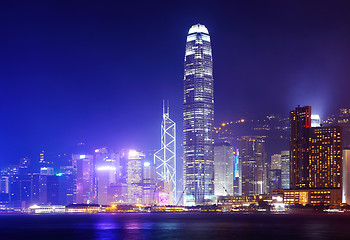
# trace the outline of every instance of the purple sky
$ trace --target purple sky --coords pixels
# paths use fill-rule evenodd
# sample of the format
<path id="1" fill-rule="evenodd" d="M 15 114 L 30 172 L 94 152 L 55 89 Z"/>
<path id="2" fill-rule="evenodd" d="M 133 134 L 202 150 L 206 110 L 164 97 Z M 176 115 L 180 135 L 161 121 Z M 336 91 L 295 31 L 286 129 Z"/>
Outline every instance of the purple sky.
<path id="1" fill-rule="evenodd" d="M 313 111 L 324 117 L 341 106 L 350 107 L 349 81 L 350 71 L 350 1 L 282 1 L 233 1 L 228 5 L 223 1 L 131 1 L 127 3 L 116 1 L 97 1 L 91 5 L 89 1 L 9 1 L 0 5 L 1 52 L 0 59 L 0 112 L 0 166 L 16 163 L 21 156 L 37 157 L 42 149 L 52 154 L 69 151 L 77 142 L 83 141 L 92 146 L 108 146 L 119 148 L 128 146 L 140 149 L 154 149 L 160 146 L 160 127 L 162 98 L 170 99 L 171 116 L 178 124 L 178 135 L 181 140 L 183 63 L 187 31 L 193 24 L 201 23 L 207 26 L 212 40 L 215 89 L 215 116 L 217 122 L 245 117 L 259 117 L 269 113 L 286 114 L 297 105 L 312 105 Z"/>

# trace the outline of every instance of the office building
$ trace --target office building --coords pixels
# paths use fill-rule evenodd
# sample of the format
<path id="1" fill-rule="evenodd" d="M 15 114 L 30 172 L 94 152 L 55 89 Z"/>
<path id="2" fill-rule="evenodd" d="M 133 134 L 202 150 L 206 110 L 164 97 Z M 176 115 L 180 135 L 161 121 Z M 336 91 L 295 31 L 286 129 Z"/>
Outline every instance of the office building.
<path id="1" fill-rule="evenodd" d="M 164 100 L 163 105 L 163 119 L 161 125 L 161 149 L 154 153 L 154 162 L 156 167 L 157 179 L 160 181 L 167 181 L 171 182 L 172 186 L 172 194 L 171 194 L 174 198 L 171 202 L 175 201 L 176 195 L 176 125 L 174 121 L 170 119 L 169 112 L 169 107 Z M 152 169 L 153 165 L 144 169 L 148 170 Z"/>
<path id="2" fill-rule="evenodd" d="M 337 124 L 341 126 L 342 128 L 342 134 L 343 148 L 350 148 L 350 109 L 345 108 L 341 108 L 339 112 L 339 117 L 336 119 L 338 119 Z"/>
<path id="3" fill-rule="evenodd" d="M 289 155 L 290 151 L 288 150 L 286 151 L 281 151 L 281 185 L 282 189 L 289 189 L 290 187 L 290 157 Z"/>
<path id="4" fill-rule="evenodd" d="M 155 204 L 156 181 L 156 168 L 153 162 L 150 161 L 146 159 L 143 162 L 143 189 L 142 200 L 142 204 L 146 205 L 150 205 Z M 173 197 L 172 192 L 173 194 L 173 183 L 171 183 L 172 188 L 171 193 L 171 197 Z M 173 199 L 171 199 L 172 204 L 173 203 Z"/>
<path id="5" fill-rule="evenodd" d="M 269 192 L 272 193 L 277 190 L 282 189 L 281 178 L 281 169 L 270 169 L 269 174 Z"/>
<path id="6" fill-rule="evenodd" d="M 227 196 L 225 195 L 233 196 L 233 175 L 234 171 L 233 166 L 233 147 L 228 143 L 221 143 L 223 144 L 218 144 L 214 146 L 214 191 L 215 195 L 220 196 Z"/>
<path id="7" fill-rule="evenodd" d="M 268 179 L 267 177 L 268 169 L 268 165 L 266 161 L 265 144 L 265 137 L 261 136 L 244 136 L 239 139 L 239 161 L 241 170 L 242 194 L 245 195 L 252 195 L 263 194 L 267 192 Z"/>
<path id="8" fill-rule="evenodd" d="M 60 188 L 59 195 L 59 199 L 60 197 L 62 203 L 61 204 L 65 205 L 70 204 L 77 203 L 77 168 L 73 166 L 61 166 L 60 168 L 60 172 L 57 174 L 60 176 L 59 181 L 59 190 Z"/>
<path id="9" fill-rule="evenodd" d="M 309 136 L 308 167 L 307 188 L 340 188 L 342 181 L 342 151 L 341 130 L 340 126 L 333 126 L 328 127 L 319 127 L 311 128 Z"/>
<path id="10" fill-rule="evenodd" d="M 304 189 L 313 189 L 318 194 L 319 192 L 326 193 L 333 189 L 331 192 L 336 192 L 334 196 L 341 196 L 342 178 L 342 131 L 340 126 L 311 127 L 311 106 L 302 107 L 298 106 L 295 110 L 291 111 L 290 115 L 291 135 L 291 148 L 290 152 L 291 158 L 291 188 L 294 192 L 298 191 L 304 193 Z M 310 204 L 323 204 L 334 203 L 331 201 L 318 201 L 311 199 Z M 337 197 L 333 199 L 339 199 Z"/>
<path id="11" fill-rule="evenodd" d="M 97 185 L 97 192 L 98 192 L 97 196 L 97 200 L 98 204 L 105 205 L 110 204 L 109 199 L 108 193 L 111 185 L 116 183 L 116 168 L 113 162 L 106 162 L 104 163 L 100 163 L 101 165 L 97 167 L 96 171 Z"/>
<path id="12" fill-rule="evenodd" d="M 291 188 L 294 189 L 300 188 L 304 188 L 308 186 L 307 180 L 308 176 L 308 158 L 309 136 L 309 129 L 311 126 L 311 107 L 309 106 L 302 107 L 298 106 L 294 110 L 290 112 L 290 116 L 291 146 L 291 151 L 290 155 L 291 161 Z"/>
<path id="13" fill-rule="evenodd" d="M 281 169 L 281 154 L 275 154 L 271 156 L 271 159 L 270 170 L 277 169 Z"/>
<path id="14" fill-rule="evenodd" d="M 302 107 L 298 106 L 295 110 L 291 111 L 290 115 L 291 135 L 291 189 L 318 188 L 341 188 L 342 150 L 341 126 L 311 127 L 311 106 Z"/>
<path id="15" fill-rule="evenodd" d="M 128 203 L 133 204 L 141 204 L 142 202 L 143 184 L 143 180 L 142 167 L 145 156 L 142 152 L 140 152 L 133 150 L 129 150 L 128 156 L 127 169 L 127 173 L 128 195 Z"/>
<path id="16" fill-rule="evenodd" d="M 242 194 L 242 187 L 241 170 L 240 165 L 241 167 L 239 160 L 239 149 L 236 149 L 235 153 L 234 151 L 234 166 L 233 164 L 234 169 L 233 180 L 233 195 L 236 196 L 241 196 Z"/>
<path id="17" fill-rule="evenodd" d="M 76 182 L 77 190 L 77 196 L 76 201 L 81 204 L 82 203 L 87 204 L 96 202 L 96 197 L 95 174 L 95 167 L 94 162 L 93 155 L 85 155 L 73 154 L 72 157 L 73 166 L 76 168 L 77 174 L 77 184 Z"/>
<path id="18" fill-rule="evenodd" d="M 196 24 L 191 27 L 188 33 L 187 37 L 184 66 L 184 88 L 183 111 L 183 129 L 184 171 L 185 205 L 194 205 L 212 201 L 214 194 L 214 156 L 213 151 L 214 145 L 214 94 L 213 67 L 211 42 L 208 30 L 204 25 Z"/>

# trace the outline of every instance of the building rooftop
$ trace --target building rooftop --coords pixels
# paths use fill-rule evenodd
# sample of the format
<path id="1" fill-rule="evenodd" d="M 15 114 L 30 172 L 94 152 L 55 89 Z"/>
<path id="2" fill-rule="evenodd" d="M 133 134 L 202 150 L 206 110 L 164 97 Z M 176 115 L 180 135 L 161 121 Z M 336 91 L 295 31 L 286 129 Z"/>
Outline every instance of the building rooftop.
<path id="1" fill-rule="evenodd" d="M 209 34 L 208 30 L 205 26 L 200 24 L 195 24 L 197 25 L 193 25 L 189 30 L 188 34 L 197 33 L 204 33 Z"/>

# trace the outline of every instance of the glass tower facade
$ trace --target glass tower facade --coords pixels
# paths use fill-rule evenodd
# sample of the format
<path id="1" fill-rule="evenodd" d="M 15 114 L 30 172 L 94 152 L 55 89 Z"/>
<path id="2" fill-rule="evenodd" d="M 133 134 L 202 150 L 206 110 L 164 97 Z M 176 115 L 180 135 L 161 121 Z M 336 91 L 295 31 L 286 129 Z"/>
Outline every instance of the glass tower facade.
<path id="1" fill-rule="evenodd" d="M 191 27 L 188 33 L 186 47 L 184 67 L 184 98 L 183 107 L 184 165 L 185 204 L 190 205 L 201 204 L 205 202 L 209 202 L 214 194 L 214 155 L 213 151 L 214 145 L 214 106 L 213 83 L 213 68 L 212 53 L 209 33 L 205 25 L 197 24 Z"/>

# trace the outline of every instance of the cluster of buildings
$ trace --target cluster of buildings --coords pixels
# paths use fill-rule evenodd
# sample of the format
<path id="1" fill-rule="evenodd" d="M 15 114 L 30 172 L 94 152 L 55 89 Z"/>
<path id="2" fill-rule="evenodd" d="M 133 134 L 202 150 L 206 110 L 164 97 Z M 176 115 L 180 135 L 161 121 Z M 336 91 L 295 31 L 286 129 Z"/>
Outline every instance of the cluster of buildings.
<path id="1" fill-rule="evenodd" d="M 58 205 L 81 204 L 94 204 L 107 205 L 114 204 L 125 205 L 132 204 L 155 205 L 153 204 L 164 205 L 173 204 L 174 198 L 172 185 L 171 181 L 164 180 L 157 175 L 157 165 L 154 164 L 153 154 L 147 154 L 133 150 L 123 150 L 116 153 L 105 148 L 97 149 L 93 154 L 72 154 L 68 161 L 69 165 L 54 167 L 52 163 L 45 162 L 44 152 L 40 154 L 40 162 L 35 168 L 31 168 L 29 159 L 25 157 L 19 166 L 10 167 L 1 171 L 0 192 L 0 204 L 4 209 L 13 208 L 26 208 L 33 205 L 41 205 L 46 204 Z"/>
<path id="2" fill-rule="evenodd" d="M 214 127 L 214 95 L 213 64 L 211 42 L 208 30 L 204 25 L 196 24 L 190 28 L 187 38 L 184 69 L 183 131 L 184 185 L 184 205 L 191 206 L 209 204 L 217 201 L 219 196 L 254 196 L 282 191 L 286 203 L 293 204 L 333 204 L 348 203 L 348 189 L 347 179 L 348 153 L 350 130 L 348 109 L 342 109 L 339 117 L 331 117 L 322 123 L 319 115 L 312 115 L 310 106 L 303 107 L 299 106 L 290 112 L 290 118 L 280 118 L 272 115 L 260 122 L 251 121 L 253 132 L 265 132 L 270 135 L 234 135 L 234 130 L 227 125 L 239 126 L 247 122 L 244 118 L 234 122 L 224 123 L 218 127 Z"/>
<path id="3" fill-rule="evenodd" d="M 227 171 L 225 176 L 230 178 L 225 183 L 214 181 L 215 195 L 225 196 L 222 187 L 228 189 L 226 196 L 231 196 L 231 200 L 239 196 L 247 197 L 260 196 L 280 196 L 284 204 L 295 205 L 337 205 L 350 203 L 349 164 L 350 151 L 346 139 L 350 136 L 346 130 L 349 126 L 350 112 L 345 109 L 341 109 L 340 114 L 332 118 L 331 124 L 328 119 L 322 123 L 319 116 L 311 114 L 311 106 L 299 106 L 290 112 L 289 124 L 290 144 L 290 149 L 282 151 L 277 154 L 273 154 L 268 158 L 265 149 L 267 136 L 243 136 L 238 139 L 238 147 L 236 151 L 228 141 L 214 146 L 214 171 L 217 175 L 222 164 L 219 159 L 226 159 Z M 230 173 L 233 166 L 233 177 Z M 229 149 L 228 152 L 222 149 Z"/>
<path id="4" fill-rule="evenodd" d="M 115 152 L 103 147 L 94 151 L 71 155 L 65 163 L 57 167 L 46 161 L 44 151 L 40 154 L 39 167 L 34 170 L 30 168 L 29 158 L 22 159 L 20 165 L 6 169 L 1 172 L 0 190 L 0 206 L 23 207 L 36 206 L 33 210 L 41 210 L 40 205 L 69 205 L 72 212 L 87 208 L 85 204 L 92 205 L 87 209 L 101 209 L 101 205 L 120 206 L 158 206 L 162 209 L 180 204 L 190 207 L 218 204 L 244 205 L 248 202 L 258 202 L 263 199 L 270 199 L 271 202 L 306 205 L 350 203 L 350 148 L 350 110 L 342 108 L 340 116 L 332 116 L 322 123 L 318 115 L 311 115 L 311 106 L 297 107 L 291 111 L 289 119 L 271 115 L 260 121 L 250 121 L 243 119 L 233 122 L 222 123 L 219 127 L 214 127 L 214 86 L 211 41 L 208 30 L 204 25 L 196 24 L 189 29 L 186 44 L 184 70 L 183 127 L 183 190 L 181 194 L 175 194 L 180 181 L 177 177 L 176 123 L 170 119 L 168 103 L 163 102 L 163 117 L 161 125 L 161 148 L 155 152 L 145 153 L 129 149 Z M 252 131 L 240 132 L 241 126 L 248 126 Z M 44 207 L 44 211 L 52 211 L 52 207 Z M 119 207 L 111 207 L 109 211 L 113 211 Z M 178 207 L 173 208 L 178 211 Z"/>

